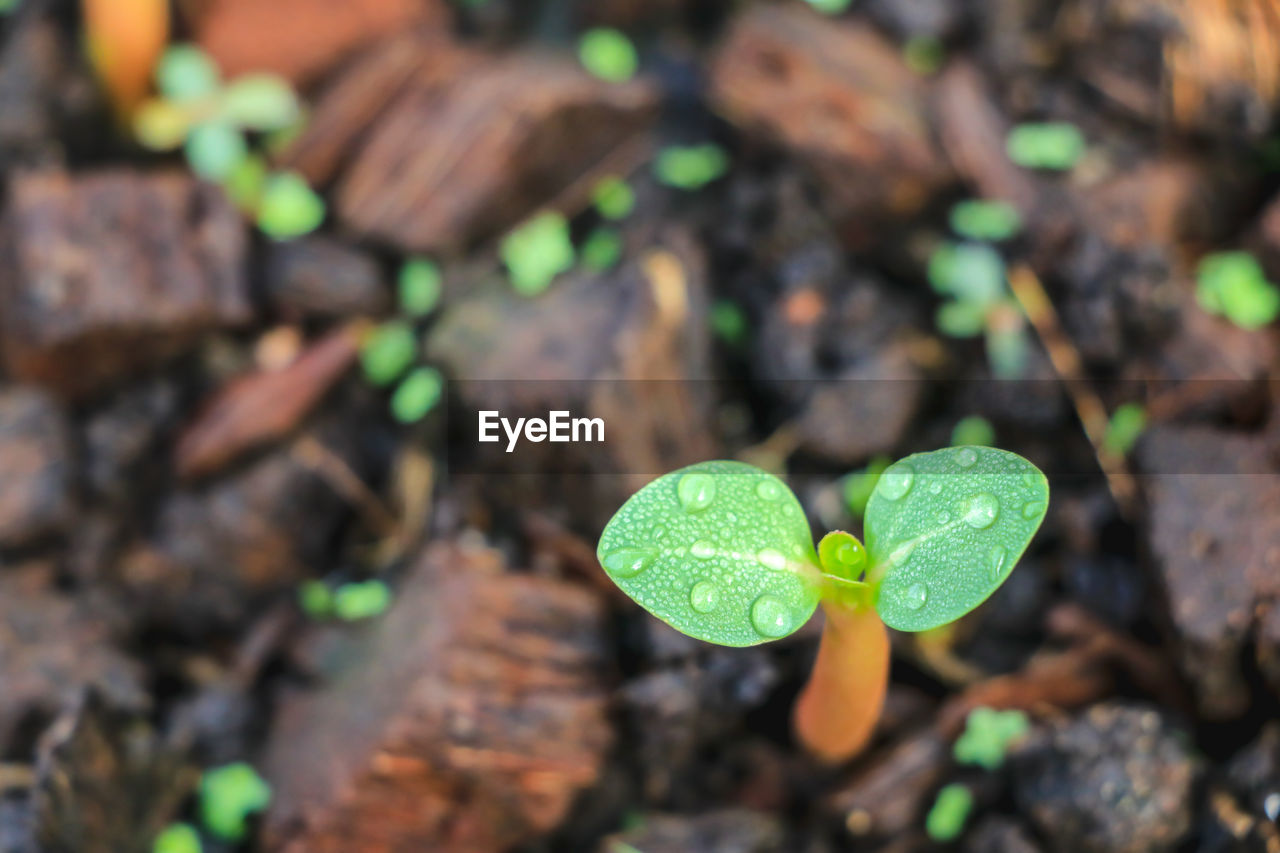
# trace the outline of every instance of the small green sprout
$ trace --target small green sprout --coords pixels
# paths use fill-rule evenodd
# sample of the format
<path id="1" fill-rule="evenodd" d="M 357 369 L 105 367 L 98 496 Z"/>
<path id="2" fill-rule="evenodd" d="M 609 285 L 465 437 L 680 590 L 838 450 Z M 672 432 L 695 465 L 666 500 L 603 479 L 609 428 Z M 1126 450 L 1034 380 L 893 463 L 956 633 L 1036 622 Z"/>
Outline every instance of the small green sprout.
<path id="1" fill-rule="evenodd" d="M 930 76 L 934 74 L 940 69 L 946 58 L 946 50 L 943 44 L 937 38 L 922 35 L 910 38 L 903 46 L 903 58 L 908 67 L 917 74 L 923 76 Z"/>
<path id="2" fill-rule="evenodd" d="M 606 219 L 615 220 L 625 219 L 635 207 L 635 195 L 629 184 L 620 177 L 611 176 L 601 179 L 595 186 L 592 193 L 592 201 L 599 214 Z"/>
<path id="3" fill-rule="evenodd" d="M 881 474 L 891 465 L 892 459 L 886 455 L 878 455 L 872 459 L 866 468 L 848 475 L 845 479 L 843 493 L 846 505 L 854 518 L 862 518 Z"/>
<path id="4" fill-rule="evenodd" d="M 617 264 L 623 254 L 623 240 L 617 229 L 603 226 L 594 229 L 584 242 L 580 251 L 583 266 L 592 271 L 601 272 L 611 269 Z"/>
<path id="5" fill-rule="evenodd" d="M 970 445 L 979 446 L 994 446 L 995 438 L 995 430 L 989 421 L 981 416 L 973 415 L 961 419 L 953 429 L 951 439 L 954 446 Z"/>
<path id="6" fill-rule="evenodd" d="M 940 306 L 936 315 L 937 328 L 945 335 L 958 338 L 974 337 L 985 333 L 987 353 L 993 372 L 998 378 L 1017 378 L 1023 374 L 1030 346 L 1026 337 L 1022 313 L 1007 287 L 1004 261 L 994 248 L 983 243 L 944 244 L 935 250 L 929 261 L 927 275 L 935 291 L 951 298 Z"/>
<path id="7" fill-rule="evenodd" d="M 401 321 L 389 321 L 373 329 L 362 342 L 360 357 L 364 374 L 370 383 L 380 387 L 389 385 L 405 373 L 413 362 L 417 352 L 417 341 L 411 325 Z"/>
<path id="8" fill-rule="evenodd" d="M 1006 202 L 998 201 L 972 199 L 957 203 L 951 208 L 949 220 L 952 229 L 961 236 L 971 240 L 997 242 L 1009 239 L 1017 234 L 1021 228 L 1021 219 L 1016 209 Z"/>
<path id="9" fill-rule="evenodd" d="M 631 41 L 623 32 L 612 28 L 603 27 L 589 30 L 580 37 L 578 53 L 580 61 L 586 70 L 596 77 L 609 82 L 625 82 L 635 75 L 639 65 L 638 55 Z"/>
<path id="10" fill-rule="evenodd" d="M 164 98 L 172 102 L 186 103 L 212 97 L 216 94 L 221 84 L 220 74 L 215 63 L 202 49 L 190 44 L 178 44 L 167 49 L 156 65 L 155 78 L 157 89 Z"/>
<path id="11" fill-rule="evenodd" d="M 201 779 L 199 791 L 201 816 L 205 827 L 214 836 L 224 841 L 237 842 L 244 840 L 248 832 L 247 820 L 252 815 L 265 810 L 271 799 L 271 789 L 251 765 L 242 761 L 206 770 Z"/>
<path id="12" fill-rule="evenodd" d="M 233 203 L 247 215 L 254 215 L 261 205 L 264 189 L 270 174 L 266 160 L 258 153 L 251 152 L 240 160 L 223 181 L 223 188 Z"/>
<path id="13" fill-rule="evenodd" d="M 301 176 L 293 172 L 280 172 L 267 177 L 262 189 L 257 218 L 258 227 L 268 236 L 276 240 L 288 240 L 308 234 L 318 228 L 326 216 L 325 202 L 312 190 Z"/>
<path id="14" fill-rule="evenodd" d="M 393 417 L 399 422 L 405 424 L 415 423 L 427 415 L 439 402 L 443 395 L 444 378 L 436 368 L 424 366 L 415 369 L 399 384 L 392 396 L 390 405 Z"/>
<path id="15" fill-rule="evenodd" d="M 196 830 L 187 823 L 174 823 L 165 828 L 156 838 L 153 844 L 152 853 L 202 853 L 202 846 L 200 838 Z"/>
<path id="16" fill-rule="evenodd" d="M 846 531 L 830 532 L 815 550 L 807 518 L 795 495 L 779 478 L 748 464 L 729 461 L 703 462 L 659 477 L 631 497 L 606 525 L 598 545 L 599 562 L 615 584 L 653 615 L 689 636 L 719 645 L 750 646 L 779 639 L 797 631 L 823 602 L 829 623 L 847 627 L 823 632 L 824 651 L 800 703 L 797 724 L 802 741 L 825 759 L 840 760 L 866 742 L 861 736 L 846 741 L 840 733 L 852 717 L 870 733 L 887 683 L 888 647 L 882 625 L 905 631 L 927 631 L 955 621 L 982 603 L 1004 582 L 1043 520 L 1050 494 L 1046 478 L 1033 464 L 1012 453 L 989 447 L 965 446 L 912 455 L 888 467 L 880 476 L 865 512 L 866 547 Z M 884 653 L 868 665 L 862 636 L 878 643 Z M 851 707 L 858 701 L 876 703 L 872 709 Z"/>
<path id="17" fill-rule="evenodd" d="M 1198 267 L 1196 298 L 1201 307 L 1211 314 L 1222 316 L 1243 329 L 1256 330 L 1273 322 L 1280 313 L 1280 289 L 1267 279 L 1265 272 L 1254 256 L 1248 252 L 1233 251 L 1209 254 L 1202 259 Z"/>
<path id="18" fill-rule="evenodd" d="M 16 11 L 20 4 L 21 0 L 0 0 L 0 15 L 7 15 Z"/>
<path id="19" fill-rule="evenodd" d="M 1123 457 L 1128 455 L 1147 426 L 1147 415 L 1144 407 L 1137 403 L 1124 403 L 1111 414 L 1103 442 L 1103 449 L 1114 456 Z"/>
<path id="20" fill-rule="evenodd" d="M 429 315 L 438 305 L 442 292 L 442 277 L 439 267 L 430 259 L 423 257 L 414 257 L 409 259 L 401 266 L 397 280 L 399 305 L 401 313 L 408 317 L 416 319 Z"/>
<path id="21" fill-rule="evenodd" d="M 559 213 L 543 212 L 522 224 L 504 238 L 500 247 L 500 254 L 508 270 L 513 288 L 522 295 L 533 296 L 545 291 L 556 276 L 572 268 L 575 261 L 575 252 L 571 239 L 567 220 Z"/>
<path id="22" fill-rule="evenodd" d="M 658 180 L 665 185 L 684 190 L 696 190 L 718 179 L 727 172 L 729 165 L 728 155 L 721 146 L 711 143 L 689 146 L 668 146 L 660 151 L 654 163 L 654 171 Z"/>
<path id="23" fill-rule="evenodd" d="M 957 762 L 968 765 L 977 765 L 989 770 L 998 770 L 1004 763 L 1009 747 L 1024 737 L 1030 726 L 1026 713 L 1019 710 L 998 710 L 987 707 L 977 707 L 967 717 L 965 730 L 954 744 L 953 754 Z"/>
<path id="24" fill-rule="evenodd" d="M 296 126 L 301 114 L 297 96 L 286 80 L 274 74 L 255 73 L 242 76 L 231 82 L 222 93 L 221 113 L 230 122 L 243 129 L 254 132 L 272 132 Z"/>
<path id="25" fill-rule="evenodd" d="M 745 313 L 737 303 L 726 299 L 714 301 L 710 309 L 709 322 L 713 333 L 724 343 L 731 346 L 739 346 L 745 341 L 749 331 L 749 324 Z"/>
<path id="26" fill-rule="evenodd" d="M 957 782 L 945 786 L 939 791 L 937 797 L 926 818 L 925 828 L 929 838 L 938 843 L 947 843 L 953 841 L 961 835 L 974 805 L 973 795 L 967 787 Z"/>
<path id="27" fill-rule="evenodd" d="M 215 183 L 221 182 L 228 178 L 248 154 L 248 147 L 242 134 L 233 126 L 223 121 L 215 120 L 193 126 L 186 139 L 184 150 L 188 162 L 194 172 L 200 177 Z"/>
<path id="28" fill-rule="evenodd" d="M 382 614 L 390 604 L 391 594 L 385 583 L 379 580 L 372 579 L 367 581 L 344 584 L 334 592 L 333 611 L 338 618 L 344 621 L 357 621 L 367 619 Z"/>
<path id="29" fill-rule="evenodd" d="M 317 620 L 328 618 L 333 613 L 333 594 L 328 584 L 320 580 L 313 579 L 303 582 L 298 588 L 297 593 L 298 607 L 309 617 Z"/>
<path id="30" fill-rule="evenodd" d="M 837 15 L 845 11 L 850 7 L 852 0 L 807 0 L 810 6 L 823 14 L 832 15 Z"/>
<path id="31" fill-rule="evenodd" d="M 1061 171 L 1067 171 L 1073 168 L 1085 154 L 1086 142 L 1082 133 L 1075 125 L 1067 122 L 1022 123 L 1011 130 L 1006 142 L 1007 154 L 1014 163 L 1025 168 Z"/>

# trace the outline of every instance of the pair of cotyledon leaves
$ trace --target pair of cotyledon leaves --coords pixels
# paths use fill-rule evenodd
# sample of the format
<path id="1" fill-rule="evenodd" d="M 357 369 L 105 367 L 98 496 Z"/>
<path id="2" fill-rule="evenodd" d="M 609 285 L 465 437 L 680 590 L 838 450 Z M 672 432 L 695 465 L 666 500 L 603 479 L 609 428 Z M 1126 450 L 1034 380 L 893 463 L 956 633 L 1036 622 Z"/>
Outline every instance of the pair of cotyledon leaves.
<path id="1" fill-rule="evenodd" d="M 754 466 L 732 461 L 710 461 L 660 476 L 631 497 L 615 514 L 601 536 L 597 554 L 605 571 L 624 592 L 655 616 L 685 634 L 725 646 L 748 646 L 786 636 L 804 625 L 822 598 L 852 585 L 821 568 L 806 518 L 795 495 L 781 480 Z M 862 578 L 884 623 L 902 631 L 924 631 L 955 621 L 987 599 L 1007 577 L 1042 522 L 1048 506 L 1048 482 L 1040 470 L 1019 455 L 988 447 L 964 446 L 911 455 L 884 471 L 866 508 L 864 524 L 869 562 Z"/>

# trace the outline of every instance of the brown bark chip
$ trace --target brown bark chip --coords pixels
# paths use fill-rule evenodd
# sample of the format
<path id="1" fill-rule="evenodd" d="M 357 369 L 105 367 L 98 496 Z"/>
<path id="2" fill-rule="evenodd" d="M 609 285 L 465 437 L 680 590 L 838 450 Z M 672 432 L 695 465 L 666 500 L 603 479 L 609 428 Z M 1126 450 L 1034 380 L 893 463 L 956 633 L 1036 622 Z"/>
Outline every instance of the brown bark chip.
<path id="1" fill-rule="evenodd" d="M 587 590 L 541 577 L 505 574 L 497 552 L 440 545 L 430 548 L 417 565 L 390 612 L 348 657 L 346 665 L 325 688 L 289 698 L 278 717 L 264 767 L 277 793 L 265 825 L 268 849 L 297 853 L 333 853 L 431 850 L 437 853 L 496 853 L 558 825 L 577 793 L 597 780 L 611 736 L 606 717 L 601 603 Z"/>

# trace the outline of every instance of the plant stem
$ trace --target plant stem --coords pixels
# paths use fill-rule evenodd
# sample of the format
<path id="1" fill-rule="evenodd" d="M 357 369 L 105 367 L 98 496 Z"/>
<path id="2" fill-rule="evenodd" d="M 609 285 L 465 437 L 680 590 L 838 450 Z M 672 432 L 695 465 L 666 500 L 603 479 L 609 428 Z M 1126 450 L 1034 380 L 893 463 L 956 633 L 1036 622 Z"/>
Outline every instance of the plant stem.
<path id="1" fill-rule="evenodd" d="M 852 607 L 837 601 L 823 601 L 826 620 L 815 665 L 794 709 L 795 732 L 806 749 L 824 762 L 839 763 L 856 756 L 870 740 L 881 713 L 888 682 L 890 651 L 888 632 L 875 609 L 868 606 Z"/>

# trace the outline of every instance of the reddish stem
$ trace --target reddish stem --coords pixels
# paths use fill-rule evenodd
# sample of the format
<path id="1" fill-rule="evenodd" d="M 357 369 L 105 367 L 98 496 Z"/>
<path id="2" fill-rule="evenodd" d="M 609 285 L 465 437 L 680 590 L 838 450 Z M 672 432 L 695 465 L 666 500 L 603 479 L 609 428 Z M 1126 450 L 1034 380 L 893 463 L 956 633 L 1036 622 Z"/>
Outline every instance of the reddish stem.
<path id="1" fill-rule="evenodd" d="M 797 736 L 806 749 L 824 762 L 839 763 L 855 757 L 870 740 L 880 716 L 888 683 L 890 646 L 887 630 L 873 607 L 854 607 L 831 600 L 823 605 L 826 618 L 817 658 L 809 679 L 795 707 L 794 723 Z"/>

